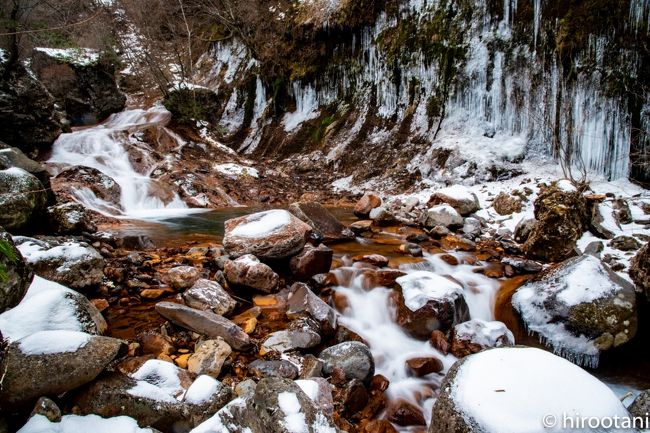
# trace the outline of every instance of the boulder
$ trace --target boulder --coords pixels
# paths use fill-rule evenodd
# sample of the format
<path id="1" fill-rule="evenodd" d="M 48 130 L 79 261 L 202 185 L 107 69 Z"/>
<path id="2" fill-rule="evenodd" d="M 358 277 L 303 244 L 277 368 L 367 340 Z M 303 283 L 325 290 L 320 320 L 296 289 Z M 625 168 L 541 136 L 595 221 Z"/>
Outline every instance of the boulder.
<path id="1" fill-rule="evenodd" d="M 632 259 L 629 270 L 629 275 L 636 285 L 637 291 L 644 294 L 649 301 L 650 299 L 650 243 L 648 243 L 642 247 Z"/>
<path id="2" fill-rule="evenodd" d="M 314 323 L 313 319 L 308 319 L 301 318 L 290 323 L 288 329 L 276 331 L 268 335 L 262 344 L 262 351 L 267 352 L 275 351 L 281 353 L 295 350 L 313 348 L 321 343 L 321 337 L 318 331 L 318 326 Z"/>
<path id="3" fill-rule="evenodd" d="M 73 202 L 66 203 L 50 206 L 47 210 L 48 223 L 52 232 L 61 235 L 80 235 L 84 233 L 91 233 L 96 231 L 96 227 L 85 207 L 79 203 Z"/>
<path id="4" fill-rule="evenodd" d="M 432 373 L 438 373 L 444 371 L 444 366 L 441 360 L 435 357 L 419 357 L 417 358 L 411 358 L 406 361 L 406 366 L 410 374 L 417 377 L 422 377 Z"/>
<path id="5" fill-rule="evenodd" d="M 355 237 L 353 232 L 347 228 L 328 210 L 319 203 L 313 202 L 298 202 L 290 205 L 289 211 L 301 220 L 310 225 L 316 233 L 320 234 L 320 237 L 326 242 L 350 240 Z"/>
<path id="6" fill-rule="evenodd" d="M 496 321 L 486 321 L 479 319 L 473 319 L 455 326 L 452 333 L 451 353 L 458 358 L 461 358 L 488 348 L 508 346 L 512 346 L 515 342 L 513 334 L 502 322 Z"/>
<path id="7" fill-rule="evenodd" d="M 325 334 L 329 334 L 333 333 L 337 326 L 337 312 L 319 297 L 311 291 L 307 285 L 301 283 L 297 283 L 291 288 L 292 292 L 289 298 L 286 314 L 291 319 L 296 319 L 307 316 L 317 321 L 321 329 Z"/>
<path id="8" fill-rule="evenodd" d="M 27 157 L 19 148 L 10 146 L 0 141 L 0 170 L 10 169 L 8 168 L 16 167 L 24 170 L 36 177 L 45 188 L 48 196 L 48 203 L 55 203 L 55 198 L 51 189 L 50 174 L 42 164 Z"/>
<path id="9" fill-rule="evenodd" d="M 412 335 L 419 338 L 428 339 L 434 330 L 449 331 L 456 325 L 465 321 L 469 320 L 469 309 L 464 296 L 463 288 L 457 283 L 447 278 L 428 271 L 417 271 L 395 279 L 400 289 L 396 292 L 397 300 L 397 323 Z"/>
<path id="10" fill-rule="evenodd" d="M 501 192 L 493 199 L 492 206 L 499 215 L 505 216 L 510 215 L 514 213 L 518 213 L 522 211 L 523 204 L 521 198 L 510 194 L 505 192 Z"/>
<path id="11" fill-rule="evenodd" d="M 28 264 L 36 274 L 44 278 L 75 289 L 82 289 L 97 285 L 102 281 L 105 262 L 102 256 L 92 247 L 84 242 L 54 238 L 48 238 L 43 240 L 25 237 L 15 237 L 14 239 L 18 248 Z"/>
<path id="12" fill-rule="evenodd" d="M 0 313 L 16 306 L 24 297 L 33 279 L 33 273 L 25 261 L 20 252 L 15 246 L 11 236 L 0 228 Z"/>
<path id="13" fill-rule="evenodd" d="M 385 226 L 393 224 L 397 222 L 397 218 L 395 216 L 390 210 L 383 206 L 374 209 L 369 213 L 369 218 L 373 220 L 373 223 L 381 226 Z"/>
<path id="14" fill-rule="evenodd" d="M 515 228 L 514 237 L 515 241 L 521 244 L 525 243 L 528 238 L 535 227 L 537 221 L 533 218 L 522 218 L 517 224 Z"/>
<path id="15" fill-rule="evenodd" d="M 467 216 L 479 210 L 480 208 L 480 204 L 477 196 L 470 190 L 468 188 L 461 185 L 454 185 L 435 192 L 430 198 L 428 204 L 430 206 L 443 204 L 447 204 L 451 206 L 462 216 Z"/>
<path id="16" fill-rule="evenodd" d="M 616 395 L 604 384 L 579 367 L 546 351 L 533 348 L 513 347 L 486 350 L 466 357 L 455 363 L 446 376 L 440 388 L 440 393 L 433 407 L 428 433 L 500 433 L 505 431 L 530 432 L 544 431 L 543 422 L 561 429 L 564 414 L 579 414 L 581 419 L 613 417 L 628 418 L 628 413 Z"/>
<path id="17" fill-rule="evenodd" d="M 375 372 L 375 365 L 373 357 L 368 346 L 360 342 L 350 341 L 338 344 L 325 349 L 320 353 L 319 357 L 323 363 L 323 373 L 330 376 L 335 368 L 341 369 L 345 374 L 346 379 L 358 379 L 368 385 Z"/>
<path id="18" fill-rule="evenodd" d="M 164 277 L 165 282 L 171 286 L 174 290 L 184 290 L 190 288 L 202 277 L 203 273 L 201 270 L 192 266 L 178 266 L 168 270 L 165 274 Z"/>
<path id="19" fill-rule="evenodd" d="M 388 408 L 386 414 L 386 419 L 400 426 L 426 426 L 426 422 L 421 409 L 417 406 L 403 399 L 400 399 L 391 403 Z"/>
<path id="20" fill-rule="evenodd" d="M 156 311 L 171 322 L 177 325 L 206 336 L 211 339 L 223 338 L 233 349 L 245 351 L 251 348 L 251 344 L 249 336 L 238 326 L 229 320 L 219 315 L 206 311 L 197 310 L 183 305 L 170 302 L 158 302 L 155 307 Z"/>
<path id="21" fill-rule="evenodd" d="M 218 282 L 205 279 L 198 279 L 191 288 L 185 291 L 182 296 L 185 304 L 192 308 L 203 310 L 209 310 L 219 315 L 226 315 L 232 312 L 238 304 Z"/>
<path id="22" fill-rule="evenodd" d="M 612 209 L 608 203 L 603 203 L 595 201 L 590 204 L 590 209 L 591 217 L 589 223 L 589 228 L 592 233 L 602 239 L 613 239 L 615 236 L 615 232 L 620 230 L 620 227 L 616 221 L 612 217 L 613 212 Z"/>
<path id="23" fill-rule="evenodd" d="M 53 189 L 61 195 L 66 196 L 70 199 L 78 197 L 78 191 L 88 190 L 99 199 L 107 203 L 110 207 L 107 211 L 121 210 L 121 188 L 115 180 L 94 168 L 79 166 L 74 166 L 59 173 L 52 181 Z"/>
<path id="24" fill-rule="evenodd" d="M 94 334 L 102 334 L 107 328 L 106 322 L 96 307 L 84 296 L 57 283 L 35 276 L 24 299 L 15 307 L 5 312 L 0 315 L 0 330 L 5 338 L 11 341 L 15 341 L 39 331 L 56 330 L 63 330 L 83 332 Z"/>
<path id="25" fill-rule="evenodd" d="M 217 379 L 225 362 L 232 352 L 231 348 L 221 337 L 213 340 L 204 340 L 197 344 L 194 353 L 189 357 L 188 364 L 188 372 L 198 375 L 208 375 Z"/>
<path id="26" fill-rule="evenodd" d="M 214 378 L 207 375 L 200 375 L 187 390 L 184 396 L 183 401 L 186 405 L 190 413 L 190 425 L 196 426 L 208 419 L 231 401 L 233 397 L 233 393 L 229 387 L 225 386 Z"/>
<path id="27" fill-rule="evenodd" d="M 307 280 L 315 275 L 329 272 L 332 264 L 333 254 L 333 250 L 324 245 L 319 245 L 317 248 L 308 243 L 301 253 L 291 258 L 290 263 L 290 268 L 294 276 L 298 280 Z"/>
<path id="28" fill-rule="evenodd" d="M 311 227 L 287 211 L 283 210 L 270 210 L 225 221 L 225 233 L 223 243 L 227 253 L 235 257 L 251 254 L 262 260 L 279 260 L 289 258 L 299 253 L 303 248 L 311 231 Z"/>
<path id="29" fill-rule="evenodd" d="M 265 264 L 260 262 L 258 258 L 253 255 L 248 254 L 240 257 L 234 260 L 227 261 L 224 266 L 224 275 L 229 284 L 236 287 L 241 286 L 267 293 L 272 293 L 278 290 L 279 278 L 272 268 Z"/>
<path id="30" fill-rule="evenodd" d="M 461 215 L 451 206 L 447 204 L 439 204 L 441 205 L 436 205 L 426 211 L 425 215 L 424 226 L 430 229 L 437 227 L 452 228 L 457 228 L 463 226 L 464 221 Z"/>
<path id="31" fill-rule="evenodd" d="M 588 221 L 586 200 L 579 191 L 563 188 L 553 185 L 542 190 L 535 201 L 535 217 L 537 221 L 523 246 L 524 253 L 531 258 L 554 262 L 562 261 L 575 253 L 577 240 L 581 237 L 585 230 L 585 222 Z"/>
<path id="32" fill-rule="evenodd" d="M 94 414 L 82 416 L 78 415 L 65 415 L 59 420 L 55 421 L 49 419 L 43 415 L 38 414 L 31 417 L 21 429 L 18 431 L 22 433 L 33 432 L 43 432 L 74 433 L 80 431 L 107 432 L 134 433 L 159 433 L 150 428 L 140 428 L 137 422 L 133 418 L 122 416 L 107 418 L 103 418 Z"/>
<path id="33" fill-rule="evenodd" d="M 579 363 L 591 366 L 597 365 L 600 352 L 619 346 L 635 336 L 637 325 L 636 296 L 633 285 L 615 273 L 595 256 L 584 255 L 566 261 L 561 264 L 542 273 L 534 280 L 530 281 L 518 289 L 512 299 L 512 305 L 520 314 L 529 331 L 537 333 L 555 352 Z"/>
<path id="34" fill-rule="evenodd" d="M 48 395 L 55 395 L 74 389 L 95 379 L 120 352 L 125 352 L 125 343 L 120 340 L 78 332 L 57 330 L 36 332 L 10 344 L 2 362 L 3 380 L 0 392 L 0 401 L 5 405 L 15 407 L 31 403 L 41 396 Z"/>
<path id="35" fill-rule="evenodd" d="M 368 218 L 370 213 L 372 210 L 381 206 L 382 202 L 381 198 L 377 194 L 370 192 L 366 192 L 362 197 L 356 204 L 353 211 L 355 216 L 364 219 Z"/>
<path id="36" fill-rule="evenodd" d="M 475 218 L 469 217 L 465 218 L 462 230 L 465 236 L 472 240 L 474 240 L 480 236 L 482 231 L 482 226 L 480 221 Z"/>
<path id="37" fill-rule="evenodd" d="M 630 236 L 621 235 L 616 237 L 609 242 L 609 246 L 614 249 L 622 251 L 635 251 L 641 248 L 642 244 L 637 240 L 634 237 Z"/>
<path id="38" fill-rule="evenodd" d="M 20 168 L 14 167 L 0 171 L 0 207 L 3 211 L 0 215 L 0 225 L 12 232 L 18 231 L 33 230 L 40 226 L 36 222 L 39 218 L 43 216 L 48 202 L 48 195 L 44 186 L 35 176 Z"/>
<path id="39" fill-rule="evenodd" d="M 255 376 L 259 378 L 270 377 L 277 377 L 291 379 L 297 378 L 299 374 L 298 368 L 291 362 L 284 360 L 272 360 L 268 361 L 259 359 L 252 362 L 248 365 L 248 370 Z"/>

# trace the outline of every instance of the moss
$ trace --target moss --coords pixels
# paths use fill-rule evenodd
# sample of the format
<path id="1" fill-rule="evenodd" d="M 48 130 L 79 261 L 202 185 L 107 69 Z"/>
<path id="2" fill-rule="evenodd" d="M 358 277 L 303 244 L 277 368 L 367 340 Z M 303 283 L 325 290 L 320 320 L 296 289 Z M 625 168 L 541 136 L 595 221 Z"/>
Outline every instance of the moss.
<path id="1" fill-rule="evenodd" d="M 316 142 L 320 142 L 323 138 L 328 128 L 335 120 L 335 114 L 326 114 L 321 120 L 320 124 L 312 133 L 312 139 Z"/>
<path id="2" fill-rule="evenodd" d="M 11 244 L 7 241 L 3 239 L 0 239 L 0 256 L 4 257 L 5 260 L 0 261 L 0 282 L 4 282 L 8 280 L 7 270 L 4 263 L 2 263 L 6 260 L 10 263 L 17 263 L 18 258 Z"/>

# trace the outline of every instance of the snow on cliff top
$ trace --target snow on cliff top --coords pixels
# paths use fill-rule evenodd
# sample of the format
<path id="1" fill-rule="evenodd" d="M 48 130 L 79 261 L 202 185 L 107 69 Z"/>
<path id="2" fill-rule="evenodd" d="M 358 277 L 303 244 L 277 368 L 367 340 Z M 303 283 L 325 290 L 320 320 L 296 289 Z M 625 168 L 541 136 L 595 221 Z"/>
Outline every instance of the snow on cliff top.
<path id="1" fill-rule="evenodd" d="M 100 56 L 98 51 L 87 48 L 71 48 L 63 49 L 40 47 L 35 48 L 35 50 L 55 59 L 78 66 L 88 66 L 97 62 Z"/>

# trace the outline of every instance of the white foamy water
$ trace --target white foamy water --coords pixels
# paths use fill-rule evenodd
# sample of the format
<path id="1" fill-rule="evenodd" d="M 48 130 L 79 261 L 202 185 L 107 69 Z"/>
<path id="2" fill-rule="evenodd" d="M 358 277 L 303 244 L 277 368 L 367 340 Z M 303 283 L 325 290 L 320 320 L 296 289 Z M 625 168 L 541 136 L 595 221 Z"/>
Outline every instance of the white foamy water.
<path id="1" fill-rule="evenodd" d="M 404 399 L 422 408 L 423 414 L 428 424 L 435 398 L 430 390 L 438 389 L 447 371 L 457 359 L 452 355 L 444 355 L 430 345 L 428 341 L 419 340 L 410 336 L 395 322 L 396 312 L 390 297 L 392 290 L 384 287 L 369 289 L 361 268 L 350 266 L 335 270 L 339 285 L 336 290 L 347 298 L 348 308 L 342 312 L 341 323 L 361 336 L 369 345 L 376 364 L 376 374 L 383 374 L 391 382 L 386 394 L 391 400 Z M 493 309 L 499 282 L 472 271 L 477 267 L 463 263 L 453 267 L 443 261 L 439 255 L 425 255 L 426 261 L 418 264 L 402 266 L 402 271 L 409 273 L 425 270 L 455 279 L 463 288 L 465 298 L 469 307 L 471 318 L 494 320 Z M 421 378 L 409 376 L 405 361 L 419 357 L 435 357 L 443 361 L 444 369 L 440 374 L 433 373 Z M 463 253 L 449 253 L 455 256 L 462 262 Z"/>
<path id="2" fill-rule="evenodd" d="M 130 109 L 113 115 L 104 123 L 93 127 L 63 134 L 54 142 L 52 156 L 48 162 L 57 164 L 65 167 L 82 166 L 94 168 L 113 179 L 121 188 L 120 202 L 118 207 L 99 198 L 89 189 L 85 188 L 74 191 L 77 200 L 89 208 L 111 216 L 135 218 L 160 218 L 192 212 L 176 193 L 172 193 L 171 200 L 166 202 L 152 193 L 152 180 L 150 176 L 156 167 L 152 164 L 138 171 L 133 165 L 128 150 L 138 150 L 132 140 L 133 135 L 152 125 L 165 126 L 172 116 L 163 106 L 155 106 L 146 110 L 140 109 Z"/>

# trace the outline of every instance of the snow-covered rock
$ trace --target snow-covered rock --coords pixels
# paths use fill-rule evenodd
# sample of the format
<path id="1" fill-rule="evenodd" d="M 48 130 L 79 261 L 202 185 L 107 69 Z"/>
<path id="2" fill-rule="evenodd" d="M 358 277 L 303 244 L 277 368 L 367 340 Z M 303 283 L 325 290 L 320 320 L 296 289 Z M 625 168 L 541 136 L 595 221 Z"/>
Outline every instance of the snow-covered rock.
<path id="1" fill-rule="evenodd" d="M 466 322 L 456 325 L 453 330 L 451 351 L 456 357 L 461 358 L 488 348 L 507 346 L 512 346 L 515 342 L 513 334 L 502 322 L 494 321 L 489 322 L 479 319 L 473 319 Z"/>
<path id="2" fill-rule="evenodd" d="M 625 343 L 635 335 L 637 324 L 636 300 L 634 286 L 613 272 L 595 256 L 584 255 L 565 261 L 560 265 L 543 273 L 535 280 L 529 282 L 517 290 L 512 299 L 513 307 L 519 312 L 529 331 L 536 333 L 557 353 L 581 364 L 596 366 L 600 352 Z"/>
<path id="3" fill-rule="evenodd" d="M 450 370 L 441 387 L 441 393 L 433 408 L 429 433 L 467 433 L 471 432 L 494 433 L 511 433 L 556 431 L 570 431 L 562 426 L 563 417 L 628 417 L 627 411 L 618 398 L 607 386 L 582 369 L 563 359 L 545 351 L 533 348 L 514 347 L 487 350 L 464 358 L 456 363 Z M 587 428 L 569 430 L 588 433 L 594 430 Z"/>
<path id="4" fill-rule="evenodd" d="M 259 172 L 255 168 L 243 166 L 238 164 L 232 163 L 225 163 L 223 164 L 217 164 L 213 166 L 214 170 L 228 177 L 236 179 L 242 177 L 246 177 L 259 178 Z"/>
<path id="5" fill-rule="evenodd" d="M 274 260 L 287 258 L 299 253 L 305 245 L 311 227 L 287 211 L 283 210 L 271 210 L 229 220 L 225 222 L 224 246 L 227 252 L 234 256 L 241 256 L 247 254 L 252 254 L 263 260 Z"/>
<path id="6" fill-rule="evenodd" d="M 93 304 L 84 296 L 57 283 L 36 276 L 22 301 L 14 308 L 0 314 L 0 330 L 3 336 L 11 341 L 15 341 L 40 331 L 56 330 L 86 332 L 92 334 L 101 334 L 106 330 L 107 325 L 101 314 Z"/>
<path id="7" fill-rule="evenodd" d="M 103 277 L 104 259 L 93 247 L 83 242 L 54 238 L 43 240 L 19 236 L 13 238 L 21 253 L 34 272 L 41 277 L 61 284 L 74 289 L 83 289 L 100 283 Z"/>
<path id="8" fill-rule="evenodd" d="M 439 226 L 450 228 L 459 227 L 463 225 L 463 218 L 453 207 L 447 204 L 440 204 L 432 207 L 426 211 L 424 225 L 428 228 L 433 228 Z"/>
<path id="9" fill-rule="evenodd" d="M 429 271 L 417 271 L 395 279 L 401 290 L 396 293 L 397 298 L 397 323 L 413 335 L 422 338 L 428 338 L 434 330 L 448 331 L 456 325 L 469 319 L 469 309 L 465 299 L 462 286 L 448 278 Z"/>
<path id="10" fill-rule="evenodd" d="M 354 341 L 349 341 L 327 348 L 320 353 L 319 357 L 323 362 L 323 372 L 330 375 L 335 367 L 343 370 L 347 379 L 358 379 L 367 383 L 371 380 L 375 372 L 375 365 L 373 357 L 368 346 L 360 342 Z"/>
<path id="11" fill-rule="evenodd" d="M 44 213 L 46 208 L 48 199 L 46 190 L 38 178 L 21 168 L 13 167 L 4 170 L 0 170 L 0 207 L 3 211 L 0 214 L 0 226 L 13 232 L 27 229 L 38 217 Z"/>
<path id="12" fill-rule="evenodd" d="M 270 266 L 260 262 L 258 258 L 253 255 L 249 254 L 230 261 L 227 261 L 224 266 L 224 275 L 229 284 L 235 287 L 242 286 L 268 293 L 274 292 L 278 289 L 279 277 Z"/>
<path id="13" fill-rule="evenodd" d="M 52 206 L 47 209 L 48 222 L 54 233 L 65 235 L 79 235 L 85 232 L 94 232 L 96 227 L 85 207 L 79 203 L 73 202 L 69 202 Z"/>
<path id="14" fill-rule="evenodd" d="M 429 205 L 448 204 L 458 211 L 463 216 L 469 215 L 480 209 L 480 204 L 477 195 L 467 187 L 460 185 L 455 185 L 438 190 L 432 195 L 429 201 Z"/>
<path id="15" fill-rule="evenodd" d="M 199 279 L 194 285 L 183 293 L 183 299 L 189 307 L 205 310 L 210 310 L 220 315 L 225 315 L 233 311 L 238 304 L 218 282 L 205 279 Z"/>
<path id="16" fill-rule="evenodd" d="M 60 422 L 53 422 L 44 416 L 38 414 L 31 417 L 17 433 L 75 433 L 82 432 L 105 433 L 154 433 L 154 430 L 149 428 L 140 428 L 135 420 L 129 417 L 121 416 L 109 418 L 105 418 L 95 415 L 88 415 L 84 416 L 74 415 L 66 415 L 61 418 Z"/>

